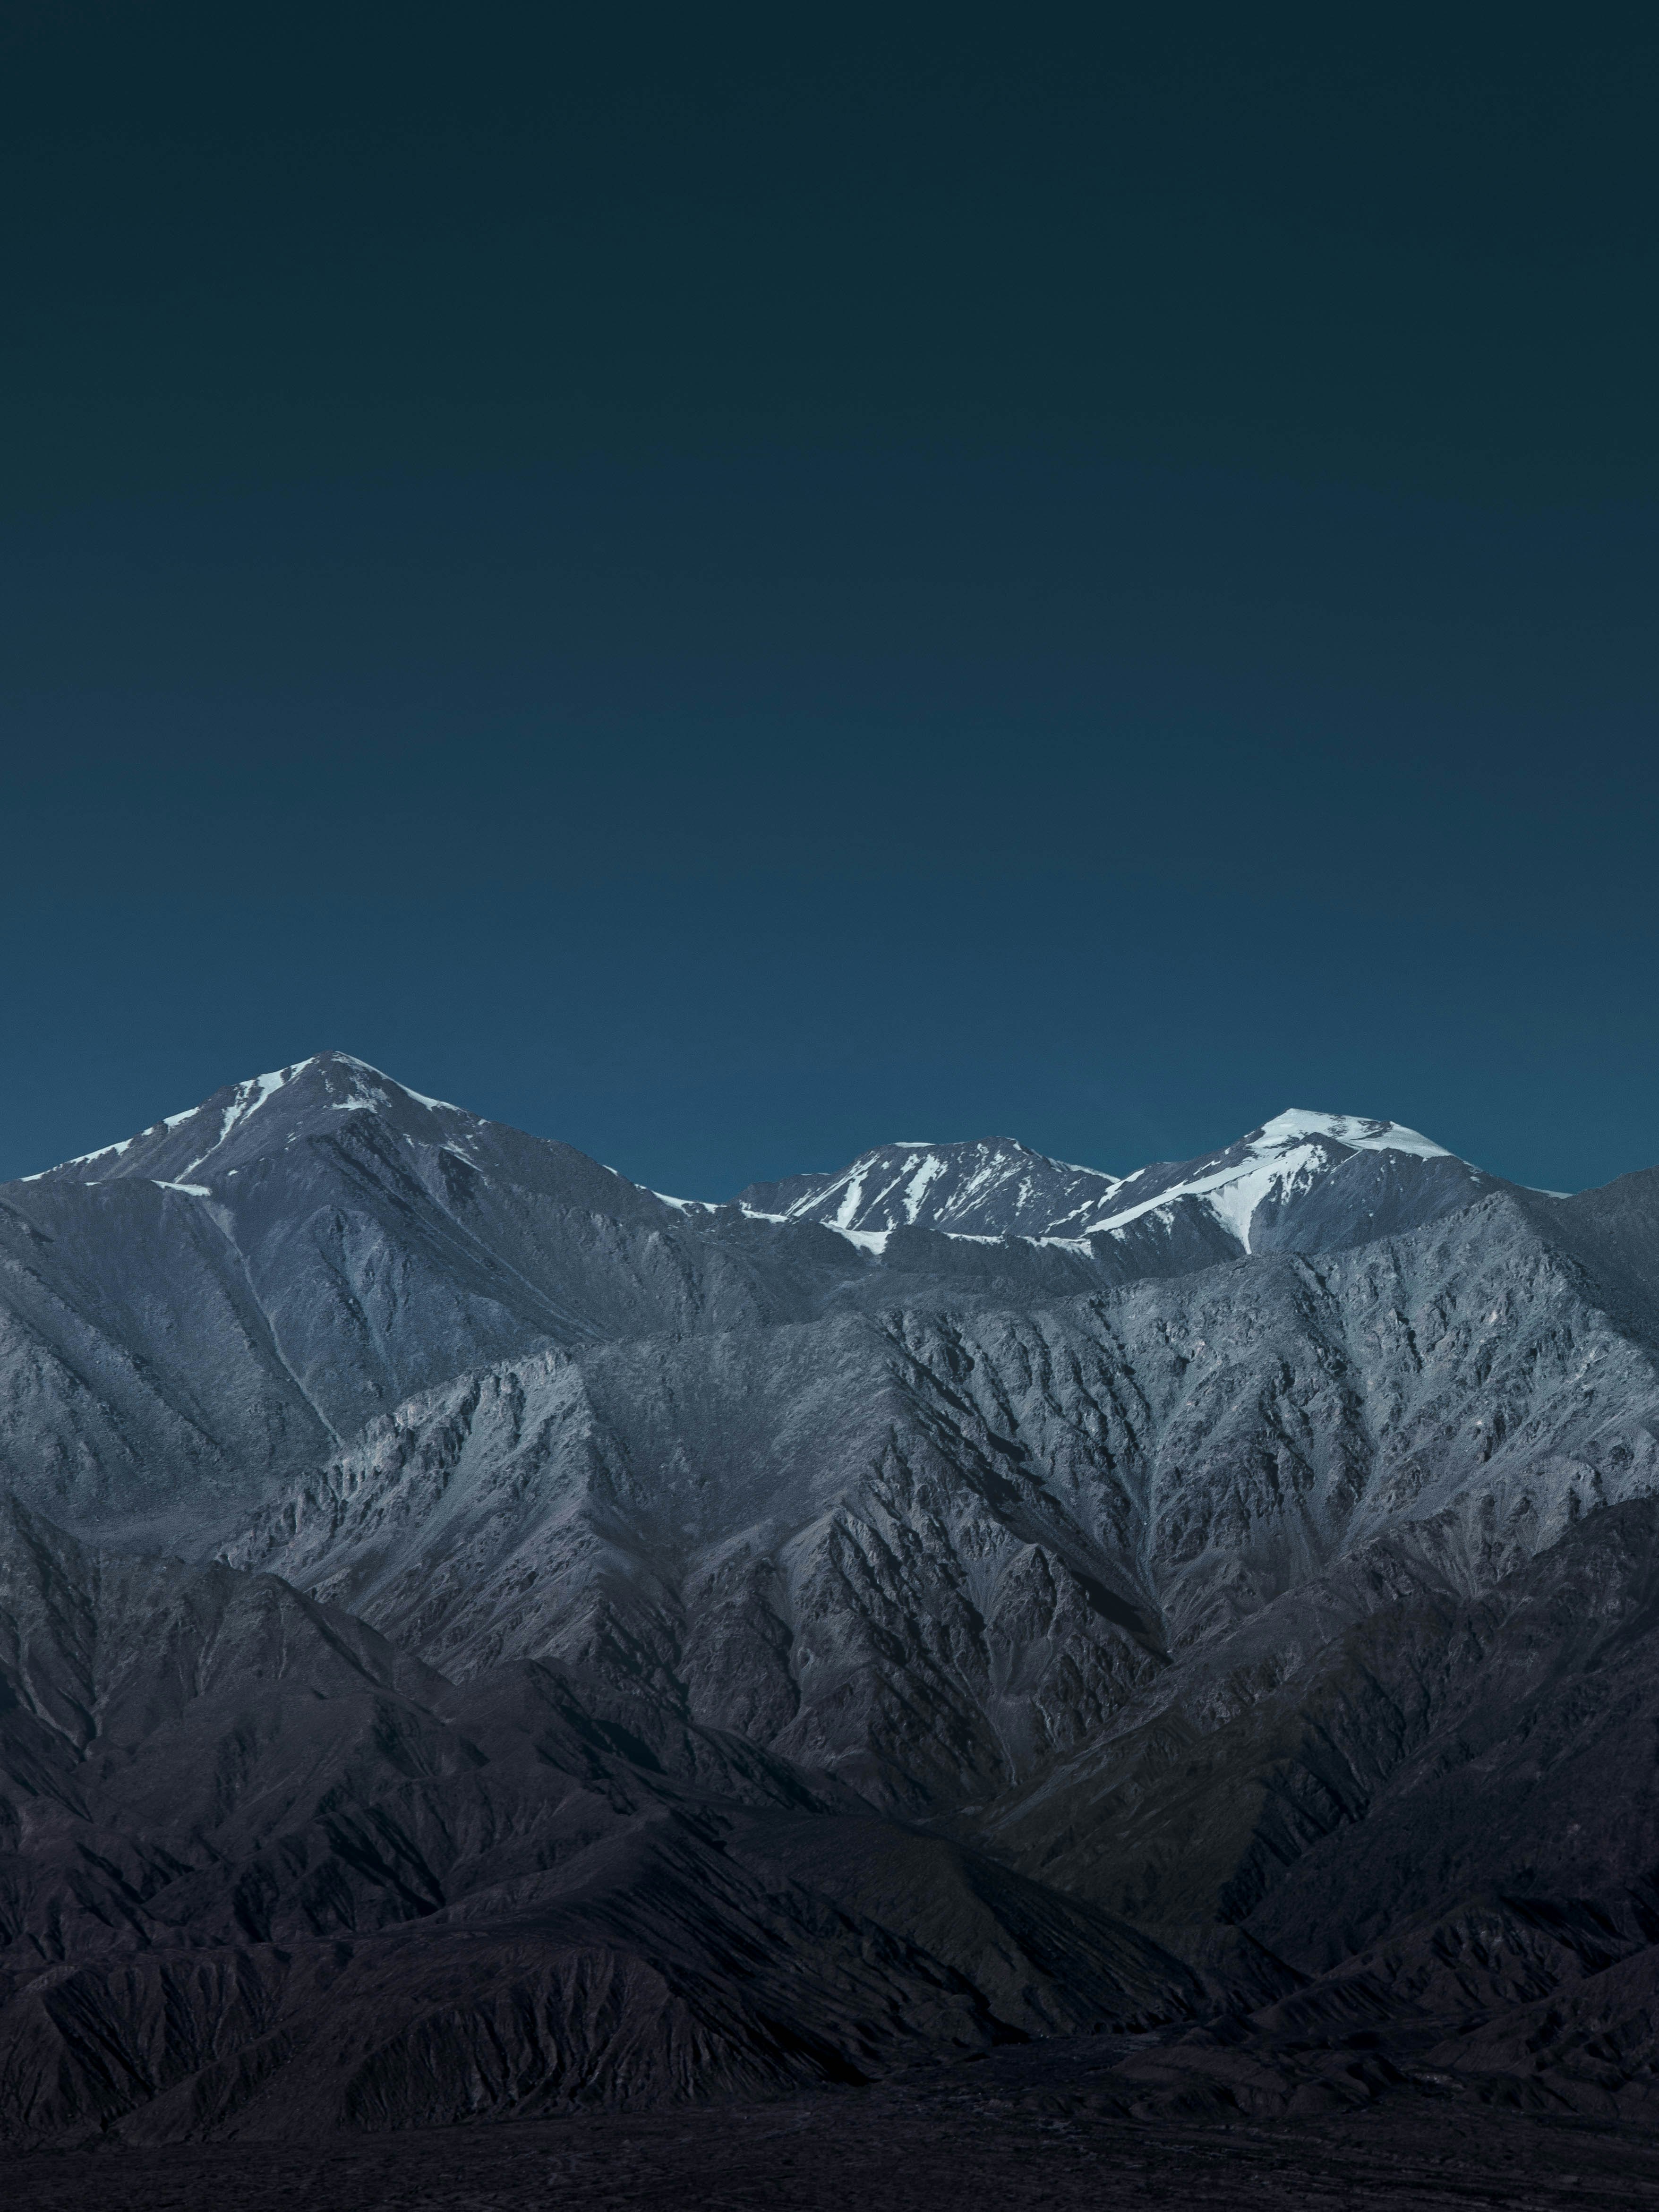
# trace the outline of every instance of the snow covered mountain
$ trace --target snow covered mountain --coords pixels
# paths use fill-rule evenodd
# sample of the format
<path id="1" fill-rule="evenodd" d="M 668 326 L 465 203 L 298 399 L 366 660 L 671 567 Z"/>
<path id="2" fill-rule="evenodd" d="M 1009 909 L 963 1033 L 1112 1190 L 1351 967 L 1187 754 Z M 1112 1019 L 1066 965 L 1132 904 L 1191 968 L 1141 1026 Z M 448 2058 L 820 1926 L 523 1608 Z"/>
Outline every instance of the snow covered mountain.
<path id="1" fill-rule="evenodd" d="M 190 1545 L 219 1514 L 224 1528 L 415 1394 L 492 1363 L 554 1346 L 776 1327 L 893 1304 L 928 1311 L 1076 1295 L 1145 1278 L 1172 1278 L 1255 1251 L 1339 1249 L 1434 1220 L 1499 1185 L 1411 1132 L 1340 1116 L 1285 1115 L 1212 1158 L 1117 1177 L 1045 1158 L 1011 1141 L 880 1148 L 839 1176 L 802 1176 L 714 1206 L 662 1198 L 576 1151 L 415 1092 L 351 1055 L 327 1052 L 227 1088 L 143 1131 L 3 1188 L 0 1212 L 0 1480 L 78 1531 Z"/>
<path id="2" fill-rule="evenodd" d="M 1659 1170 L 1566 1200 L 1514 1188 L 1396 1123 L 1291 1110 L 1206 1158 L 1114 1176 L 997 1142 L 895 1146 L 715 1206 L 662 1198 L 574 1151 L 414 1093 L 348 1054 L 325 1054 L 240 1085 L 124 1141 L 1 1189 L 0 1559 L 0 2115 L 59 2140 L 132 2120 L 158 2137 L 319 2110 L 343 2124 L 428 2124 L 576 2094 L 611 2099 L 872 2075 L 910 2056 L 1085 2026 L 1230 2014 L 1261 2097 L 1312 2061 L 1291 2014 L 1407 2038 L 1407 2068 L 1444 2021 L 1437 2072 L 1540 2066 L 1571 2110 L 1577 2044 L 1526 2010 L 1566 1990 L 1610 2051 L 1595 2096 L 1659 2069 L 1650 1747 L 1659 1695 Z M 1265 2041 L 1266 2001 L 1282 2000 L 1288 2057 Z"/>
<path id="3" fill-rule="evenodd" d="M 816 1221 L 852 1236 L 866 1236 L 919 1225 L 958 1235 L 1043 1237 L 1087 1233 L 1083 1225 L 1108 1206 L 1120 1179 L 1099 1170 L 1060 1163 L 1030 1150 L 1010 1138 L 940 1144 L 893 1144 L 875 1148 L 836 1175 L 803 1175 L 745 1188 L 736 1202 L 767 1219 Z"/>
<path id="4" fill-rule="evenodd" d="M 1159 1164 L 1143 1168 L 1118 1184 L 1102 1209 L 1070 1234 L 1120 1238 L 1150 1218 L 1171 1227 L 1183 1212 L 1212 1222 L 1240 1252 L 1328 1249 L 1412 1228 L 1455 1210 L 1503 1184 L 1418 1133 L 1392 1121 L 1290 1108 L 1219 1152 L 1181 1164 Z"/>
<path id="5" fill-rule="evenodd" d="M 283 1474 L 309 1464 L 416 1390 L 530 1347 L 679 1328 L 756 1326 L 805 1310 L 860 1263 L 842 1240 L 802 1228 L 785 1267 L 768 1254 L 778 1233 L 731 1210 L 688 1228 L 680 1212 L 578 1152 L 421 1097 L 346 1054 L 325 1054 L 226 1090 L 135 1136 L 0 1190 L 0 1481 L 71 1526 L 187 1546 L 216 1515 L 240 1513 Z"/>
<path id="6" fill-rule="evenodd" d="M 1017 1238 L 1086 1250 L 1091 1239 L 1104 1237 L 1133 1255 L 1136 1272 L 1163 1272 L 1158 1255 L 1191 1255 L 1194 1265 L 1259 1250 L 1332 1249 L 1420 1224 L 1502 1185 L 1418 1133 L 1390 1121 L 1291 1108 L 1220 1152 L 1182 1163 L 1156 1163 L 1124 1177 L 1048 1158 L 1011 1139 L 878 1146 L 836 1174 L 804 1175 L 745 1188 L 736 1202 L 759 1218 L 817 1222 L 878 1252 L 893 1230 L 925 1227 L 959 1237 Z"/>
<path id="7" fill-rule="evenodd" d="M 467 1166 L 501 1165 L 500 1146 L 518 1134 L 447 1103 L 416 1093 L 350 1054 L 330 1051 L 222 1089 L 199 1105 L 168 1116 L 143 1131 L 28 1177 L 22 1182 L 95 1185 L 137 1176 L 191 1195 L 210 1196 L 233 1177 L 255 1168 L 276 1151 L 342 1132 L 341 1115 L 369 1114 L 381 1130 L 410 1148 L 445 1152 Z M 568 1147 L 552 1146 L 567 1170 L 577 1163 L 599 1176 L 610 1174 Z M 521 1145 L 544 1146 L 544 1139 L 521 1139 Z"/>
<path id="8" fill-rule="evenodd" d="M 326 1053 L 223 1089 L 198 1107 L 0 1189 L 0 1483 L 76 1530 L 191 1548 L 216 1516 L 229 1527 L 279 1485 L 419 1390 L 541 1346 L 763 1328 L 893 1297 L 892 1278 L 923 1302 L 1081 1290 L 1103 1278 L 1086 1255 L 1006 1243 L 983 1249 L 916 1231 L 909 1248 L 884 1259 L 811 1221 L 769 1222 L 736 1206 L 696 1206 L 659 1197 L 575 1150 L 417 1094 L 348 1054 Z"/>
<path id="9" fill-rule="evenodd" d="M 1147 1218 L 1170 1230 L 1183 1215 L 1219 1233 L 1237 1251 L 1316 1249 L 1417 1224 L 1501 1184 L 1431 1140 L 1393 1121 L 1290 1109 L 1220 1152 L 1182 1163 L 1157 1163 L 1123 1176 L 1047 1158 L 1010 1138 L 878 1146 L 838 1173 L 805 1174 L 745 1188 L 734 1203 L 749 1218 L 822 1224 L 878 1252 L 887 1232 L 918 1227 L 974 1239 L 1018 1238 L 1081 1247 L 1096 1236 L 1121 1239 Z M 183 1194 L 210 1199 L 280 1150 L 340 1133 L 339 1115 L 369 1113 L 379 1133 L 416 1153 L 440 1153 L 478 1173 L 520 1179 L 527 1164 L 556 1159 L 561 1196 L 580 1182 L 585 1196 L 614 1207 L 625 1192 L 647 1208 L 706 1216 L 719 1207 L 659 1197 L 555 1141 L 532 1138 L 410 1090 L 355 1056 L 334 1051 L 238 1083 L 143 1131 L 22 1180 L 88 1187 L 137 1176 Z"/>

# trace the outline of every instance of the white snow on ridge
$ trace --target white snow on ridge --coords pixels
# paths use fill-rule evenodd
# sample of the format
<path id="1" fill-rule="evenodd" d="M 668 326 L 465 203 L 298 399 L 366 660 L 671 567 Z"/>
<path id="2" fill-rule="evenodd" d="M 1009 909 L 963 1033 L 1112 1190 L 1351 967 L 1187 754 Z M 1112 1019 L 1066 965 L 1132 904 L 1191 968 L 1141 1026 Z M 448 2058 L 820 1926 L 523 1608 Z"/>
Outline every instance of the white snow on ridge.
<path id="1" fill-rule="evenodd" d="M 1370 1118 L 1291 1109 L 1267 1121 L 1243 1148 L 1243 1158 L 1182 1183 L 1164 1187 L 1148 1198 L 1115 1212 L 1107 1212 L 1069 1237 L 1045 1240 L 1078 1246 L 1091 1234 L 1113 1232 L 1184 1197 L 1205 1197 L 1213 1215 L 1248 1253 L 1251 1249 L 1250 1230 L 1256 1211 L 1266 1200 L 1289 1196 L 1310 1188 L 1333 1164 L 1328 1148 L 1334 1144 L 1346 1156 L 1360 1151 L 1396 1152 L 1419 1158 L 1453 1158 L 1447 1149 L 1403 1125 Z"/>
<path id="2" fill-rule="evenodd" d="M 903 1199 L 907 1224 L 915 1224 L 929 1184 L 946 1172 L 945 1164 L 935 1155 L 930 1154 L 919 1165 L 907 1184 Z"/>
<path id="3" fill-rule="evenodd" d="M 1258 1206 L 1286 1180 L 1276 1165 L 1267 1165 L 1217 1186 L 1208 1200 L 1210 1210 L 1249 1252 L 1250 1249 L 1250 1225 Z"/>
<path id="4" fill-rule="evenodd" d="M 407 1097 L 431 1110 L 463 1114 L 467 1111 L 451 1103 L 416 1092 L 407 1086 L 397 1083 L 395 1079 L 381 1078 L 393 1084 L 393 1087 L 403 1091 Z M 480 1118 L 468 1115 L 470 1119 Z"/>
<path id="5" fill-rule="evenodd" d="M 361 1080 L 349 1097 L 330 1101 L 335 1111 L 378 1110 L 392 1103 L 388 1089 L 430 1110 L 454 1114 L 473 1122 L 479 1119 L 447 1103 L 414 1091 L 352 1054 L 310 1055 L 301 1061 L 252 1077 L 235 1085 L 213 1139 L 168 1187 L 195 1189 L 188 1180 L 246 1123 L 320 1059 L 325 1058 L 354 1072 Z M 72 1157 L 19 1180 L 34 1182 L 67 1167 L 118 1159 L 150 1131 L 147 1130 L 86 1153 Z M 166 1115 L 150 1127 L 176 1130 L 203 1115 L 201 1104 Z"/>
<path id="6" fill-rule="evenodd" d="M 67 1165 L 90 1164 L 98 1160 L 121 1156 L 136 1139 L 131 1137 L 82 1155 L 74 1156 L 45 1170 L 37 1171 L 17 1180 L 26 1182 L 40 1180 Z"/>
<path id="7" fill-rule="evenodd" d="M 837 1176 L 816 1182 L 787 1207 L 788 1218 L 811 1218 L 843 1231 L 862 1223 L 881 1222 L 884 1227 L 916 1224 L 925 1219 L 947 1233 L 950 1224 L 976 1218 L 988 1200 L 1006 1192 L 1016 1209 L 1028 1206 L 1042 1186 L 1040 1178 L 1053 1175 L 1087 1178 L 1095 1188 L 1074 1210 L 1081 1215 L 1097 1211 L 1118 1187 L 1121 1179 L 1102 1170 L 1050 1160 L 1010 1139 L 939 1146 L 898 1142 L 873 1148 Z"/>
<path id="8" fill-rule="evenodd" d="M 231 1131 L 312 1063 L 307 1060 L 281 1070 L 258 1076 L 237 1086 L 230 1105 L 225 1111 L 219 1134 L 185 1173 L 186 1177 L 222 1144 Z M 54 1167 L 20 1180 L 33 1181 L 68 1165 L 84 1164 L 123 1155 L 149 1131 L 143 1131 L 115 1143 L 56 1164 Z M 162 1117 L 158 1126 L 172 1131 L 191 1121 L 204 1110 L 200 1104 Z M 187 1188 L 183 1177 L 170 1187 Z"/>
<path id="9" fill-rule="evenodd" d="M 844 1227 L 837 1224 L 830 1224 L 836 1232 L 859 1249 L 878 1255 L 884 1253 L 890 1234 L 890 1231 L 864 1231 Z"/>
<path id="10" fill-rule="evenodd" d="M 900 1142 L 875 1147 L 834 1176 L 805 1178 L 811 1186 L 777 1215 L 745 1205 L 750 1218 L 779 1222 L 809 1219 L 830 1227 L 871 1255 L 884 1254 L 892 1230 L 926 1223 L 941 1233 L 981 1242 L 1023 1240 L 1083 1250 L 1095 1235 L 1121 1236 L 1148 1216 L 1173 1225 L 1182 1200 L 1196 1200 L 1241 1251 L 1249 1252 L 1257 1214 L 1312 1189 L 1330 1170 L 1358 1153 L 1396 1153 L 1421 1161 L 1456 1158 L 1419 1132 L 1386 1120 L 1293 1108 L 1278 1114 L 1244 1139 L 1188 1170 L 1162 1163 L 1127 1177 L 1052 1159 L 1006 1138 L 939 1144 Z M 208 1191 L 196 1178 L 232 1139 L 308 1070 L 319 1071 L 311 1106 L 343 1113 L 396 1111 L 401 1100 L 462 1121 L 466 1130 L 419 1131 L 409 1142 L 441 1142 L 463 1160 L 480 1121 L 464 1109 L 416 1092 L 349 1054 L 318 1054 L 237 1084 L 209 1111 L 198 1107 L 165 1118 L 167 1131 L 199 1123 L 197 1155 L 160 1184 L 198 1195 Z M 152 1128 L 21 1179 L 33 1182 L 75 1164 L 116 1164 L 141 1142 L 152 1153 L 161 1129 Z M 655 1194 L 682 1218 L 717 1210 L 708 1203 Z M 1000 1232 L 985 1233 L 987 1221 L 1007 1224 Z"/>
<path id="11" fill-rule="evenodd" d="M 182 1174 L 179 1180 L 180 1187 L 225 1143 L 236 1128 L 247 1121 L 311 1063 L 310 1059 L 283 1069 L 259 1075 L 237 1086 L 229 1106 L 226 1109 L 218 1134 Z M 181 1121 L 191 1118 L 188 1115 L 176 1117 Z"/>
<path id="12" fill-rule="evenodd" d="M 1446 1148 L 1415 1131 L 1391 1121 L 1291 1108 L 1262 1126 L 1259 1138 L 1269 1144 L 1298 1137 L 1325 1136 L 1353 1150 L 1394 1150 L 1422 1158 L 1455 1158 Z M 1260 1142 L 1253 1149 L 1264 1149 Z"/>

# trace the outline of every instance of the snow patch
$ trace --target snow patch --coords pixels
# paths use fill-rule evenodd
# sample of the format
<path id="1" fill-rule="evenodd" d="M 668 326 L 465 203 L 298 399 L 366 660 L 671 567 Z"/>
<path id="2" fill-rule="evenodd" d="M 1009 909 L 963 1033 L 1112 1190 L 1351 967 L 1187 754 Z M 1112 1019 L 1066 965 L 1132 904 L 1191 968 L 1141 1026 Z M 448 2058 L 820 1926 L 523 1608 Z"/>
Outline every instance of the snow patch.
<path id="1" fill-rule="evenodd" d="M 450 1113 L 463 1114 L 465 1110 L 453 1104 L 415 1091 L 408 1086 L 396 1083 L 394 1079 L 385 1078 L 381 1079 L 393 1082 L 394 1087 L 404 1091 L 404 1095 L 428 1109 Z"/>
<path id="2" fill-rule="evenodd" d="M 863 1231 L 844 1227 L 836 1223 L 829 1224 L 835 1229 L 836 1233 L 858 1248 L 876 1255 L 884 1254 L 890 1231 Z"/>
<path id="3" fill-rule="evenodd" d="M 1287 1139 L 1319 1136 L 1328 1138 L 1353 1150 L 1397 1151 L 1422 1158 L 1455 1158 L 1444 1148 L 1418 1132 L 1392 1121 L 1291 1108 L 1263 1125 L 1259 1135 L 1267 1145 L 1281 1144 Z"/>
<path id="4" fill-rule="evenodd" d="M 840 1206 L 828 1225 L 846 1232 L 857 1214 L 868 1170 L 860 1168 L 852 1171 Z"/>
<path id="5" fill-rule="evenodd" d="M 946 1172 L 945 1164 L 935 1155 L 929 1155 L 923 1159 L 908 1182 L 903 1198 L 907 1223 L 915 1224 L 928 1186 Z"/>

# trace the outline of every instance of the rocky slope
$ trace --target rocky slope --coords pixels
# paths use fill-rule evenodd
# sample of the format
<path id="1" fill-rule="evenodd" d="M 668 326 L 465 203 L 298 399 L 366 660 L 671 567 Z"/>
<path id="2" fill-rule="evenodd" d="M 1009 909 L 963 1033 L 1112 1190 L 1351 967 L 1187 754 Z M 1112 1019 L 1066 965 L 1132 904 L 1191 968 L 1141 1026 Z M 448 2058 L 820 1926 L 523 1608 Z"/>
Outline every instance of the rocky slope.
<path id="1" fill-rule="evenodd" d="M 1642 2095 L 1656 2059 L 1650 1814 L 1659 1454 L 1659 1171 L 1567 1200 L 1514 1189 L 1396 1124 L 1291 1111 L 1209 1158 L 1116 1178 L 996 1144 L 895 1148 L 718 1206 L 659 1196 L 570 1151 L 428 1100 L 337 1054 L 240 1085 L 131 1140 L 0 1192 L 0 1470 L 19 1502 L 1 1528 L 0 2113 L 38 2141 L 90 2129 L 276 2128 L 301 2112 L 378 2124 L 868 2075 L 915 2051 L 1113 2023 L 1158 2032 L 1121 2063 L 1122 2110 L 1354 2094 L 1356 2038 L 1394 2054 L 1362 2094 L 1420 2076 L 1572 2106 Z"/>
<path id="2" fill-rule="evenodd" d="M 191 1547 L 214 1517 L 234 1521 L 283 1473 L 307 1465 L 416 1389 L 526 1346 L 684 1327 L 754 1325 L 811 1306 L 859 1262 L 842 1240 L 796 1231 L 786 1268 L 768 1264 L 769 1232 L 734 1214 L 688 1238 L 676 1209 L 577 1152 L 419 1097 L 344 1055 L 328 1054 L 228 1090 L 136 1139 L 0 1191 L 0 1465 L 11 1485 L 75 1526 Z"/>
<path id="3" fill-rule="evenodd" d="M 1588 1300 L 1581 1271 L 1502 1193 L 1434 1227 L 1320 1261 L 1283 1255 L 1032 1309 L 839 1316 L 813 1324 L 551 1352 L 491 1369 L 410 1403 L 273 1505 L 226 1553 L 342 1603 L 452 1673 L 541 1652 L 653 1685 L 684 1711 L 854 1780 L 882 1802 L 917 1813 L 993 1793 L 1085 1740 L 1179 1652 L 1227 1631 L 1380 1532 L 1449 1514 L 1475 1585 L 1550 1540 L 1587 1508 L 1659 1487 L 1659 1374 L 1652 1351 Z"/>
<path id="4" fill-rule="evenodd" d="M 1190 1170 L 1148 1170 L 1127 1183 L 1018 1154 L 1039 1183 L 1051 1168 L 1061 1179 L 1032 1210 L 999 1170 L 973 1203 L 936 1200 L 877 1232 L 793 1212 L 664 1200 L 571 1149 L 421 1097 L 346 1054 L 328 1054 L 223 1090 L 195 1110 L 0 1190 L 0 1480 L 69 1527 L 189 1551 L 231 1529 L 291 1479 L 421 1389 L 528 1350 L 658 1335 L 737 1332 L 898 1303 L 928 1309 L 1056 1297 L 1108 1283 L 1189 1272 L 1245 1249 L 1230 1218 L 1266 1239 L 1320 1250 L 1437 1215 L 1492 1181 L 1442 1156 L 1269 1129 Z M 1096 1234 L 1073 1199 L 1085 1188 L 1155 1191 Z M 945 1218 L 1010 1224 L 964 1234 Z M 1247 1220 L 1237 1176 L 1260 1194 Z"/>
<path id="5" fill-rule="evenodd" d="M 594 1704 L 559 1671 L 530 1663 L 454 1686 L 346 1617 L 318 1607 L 276 1579 L 89 1551 L 15 1505 L 0 1525 L 0 2113 L 13 2139 L 53 2141 L 118 2126 L 142 2137 L 213 2128 L 279 2133 L 307 2119 L 386 2126 L 554 2107 L 576 2095 L 614 2101 L 860 2078 L 915 2049 L 973 2050 L 1029 2033 L 1188 2015 L 1200 1994 L 1192 1975 L 1135 1932 L 954 1844 L 891 1828 L 854 1799 L 730 1736 L 678 1724 L 647 1702 Z"/>
<path id="6" fill-rule="evenodd" d="M 1263 2109 L 1278 2109 L 1296 2081 L 1339 2073 L 1360 2051 L 1385 2051 L 1421 2078 L 1549 2111 L 1659 2111 L 1659 1842 L 1652 1778 L 1659 1702 L 1659 1504 L 1651 1497 L 1589 1514 L 1540 1553 L 1473 1591 L 1462 1536 L 1448 1515 L 1368 1544 L 1214 1649 L 1193 1656 L 1094 1744 L 989 1811 L 980 1839 L 1071 1894 L 1109 1903 L 1192 1957 L 1205 1956 L 1263 2001 L 1220 2035 L 1203 2031 L 1150 2062 L 1131 2059 L 1120 2093 L 1131 2098 L 1152 2080 L 1228 2104 L 1242 2047 L 1257 2074 Z"/>

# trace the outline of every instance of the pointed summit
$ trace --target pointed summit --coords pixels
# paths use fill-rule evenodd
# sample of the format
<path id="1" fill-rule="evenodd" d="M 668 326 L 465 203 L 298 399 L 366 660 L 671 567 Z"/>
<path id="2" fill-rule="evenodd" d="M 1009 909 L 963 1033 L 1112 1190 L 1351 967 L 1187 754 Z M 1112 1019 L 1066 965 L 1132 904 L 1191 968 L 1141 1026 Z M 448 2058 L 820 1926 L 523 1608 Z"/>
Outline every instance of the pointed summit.
<path id="1" fill-rule="evenodd" d="M 368 1111 L 404 1136 L 456 1148 L 486 1125 L 462 1109 L 411 1091 L 355 1055 L 332 1050 L 222 1088 L 198 1106 L 166 1117 L 142 1132 L 25 1179 L 94 1183 L 138 1176 L 173 1188 L 205 1194 L 219 1178 L 306 1135 L 319 1135 L 337 1128 L 342 1115 Z"/>
<path id="2" fill-rule="evenodd" d="M 1136 1225 L 1170 1227 L 1178 1219 L 1203 1223 L 1244 1253 L 1275 1249 L 1318 1250 L 1403 1231 L 1455 1210 L 1501 1185 L 1499 1180 L 1466 1163 L 1421 1133 L 1389 1120 L 1291 1107 L 1218 1152 L 1181 1164 L 1155 1163 L 1124 1181 L 1087 1233 L 1120 1237 Z"/>

